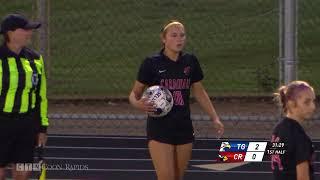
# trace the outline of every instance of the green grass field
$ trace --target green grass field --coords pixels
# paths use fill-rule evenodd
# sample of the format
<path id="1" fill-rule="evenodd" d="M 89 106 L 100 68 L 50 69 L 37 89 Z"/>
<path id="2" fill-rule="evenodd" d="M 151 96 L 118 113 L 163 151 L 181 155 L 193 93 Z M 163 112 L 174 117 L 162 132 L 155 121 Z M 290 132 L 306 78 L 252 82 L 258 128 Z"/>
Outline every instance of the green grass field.
<path id="1" fill-rule="evenodd" d="M 49 95 L 54 97 L 69 95 L 76 97 L 99 97 L 126 96 L 129 92 L 140 64 L 144 58 L 160 49 L 159 33 L 162 26 L 168 19 L 177 19 L 182 21 L 186 27 L 188 38 L 186 50 L 197 55 L 205 73 L 204 83 L 210 95 L 240 95 L 244 96 L 253 95 L 270 94 L 277 85 L 278 73 L 278 2 L 274 0 L 179 0 L 163 0 L 159 1 L 147 0 L 132 1 L 126 0 L 110 0 L 106 1 L 94 0 L 87 1 L 83 0 L 74 1 L 60 0 L 50 0 L 50 59 L 47 58 L 49 78 Z M 318 36 L 320 25 L 320 2 L 309 0 L 300 1 L 299 34 L 299 78 L 310 81 L 320 91 L 320 67 L 319 56 L 320 40 Z M 14 0 L 6 3 L 4 8 L 0 7 L 0 15 L 13 11 L 23 11 L 32 16 L 31 10 L 35 8 L 35 4 L 32 0 L 24 1 Z"/>

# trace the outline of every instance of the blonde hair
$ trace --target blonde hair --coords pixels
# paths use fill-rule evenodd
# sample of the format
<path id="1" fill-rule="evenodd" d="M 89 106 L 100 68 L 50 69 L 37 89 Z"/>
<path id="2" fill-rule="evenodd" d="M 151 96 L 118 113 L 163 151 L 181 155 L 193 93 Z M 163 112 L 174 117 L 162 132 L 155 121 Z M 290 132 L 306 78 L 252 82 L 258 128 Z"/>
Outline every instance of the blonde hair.
<path id="1" fill-rule="evenodd" d="M 164 37 L 166 35 L 168 28 L 174 25 L 179 25 L 184 27 L 184 25 L 180 22 L 176 20 L 170 20 L 169 22 L 165 24 L 161 30 L 161 35 Z"/>
<path id="2" fill-rule="evenodd" d="M 288 101 L 291 100 L 295 101 L 298 96 L 298 95 L 300 92 L 305 90 L 308 89 L 312 91 L 314 91 L 312 86 L 310 86 L 307 82 L 303 81 L 293 81 L 288 84 L 280 87 L 278 88 L 277 92 L 274 93 L 274 100 L 277 101 L 280 106 L 281 106 L 284 113 L 287 113 L 288 110 L 287 105 Z"/>

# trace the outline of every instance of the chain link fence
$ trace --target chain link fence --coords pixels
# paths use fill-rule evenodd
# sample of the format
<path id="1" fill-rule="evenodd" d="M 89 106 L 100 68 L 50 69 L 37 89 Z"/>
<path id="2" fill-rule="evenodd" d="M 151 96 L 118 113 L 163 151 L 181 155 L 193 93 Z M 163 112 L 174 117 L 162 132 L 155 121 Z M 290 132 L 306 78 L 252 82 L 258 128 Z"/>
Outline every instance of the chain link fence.
<path id="1" fill-rule="evenodd" d="M 119 0 L 101 1 L 97 0 L 85 1 L 47 0 L 44 6 L 40 0 L 10 1 L 1 0 L 0 12 L 1 18 L 5 14 L 11 12 L 22 12 L 33 18 L 39 17 L 39 8 L 45 9 L 46 15 L 45 19 L 48 26 L 46 41 L 47 48 L 45 53 L 48 78 L 48 93 L 50 101 L 49 109 L 51 121 L 50 133 L 94 134 L 113 135 L 145 135 L 145 115 L 131 107 L 126 100 L 135 79 L 139 65 L 145 57 L 160 50 L 161 45 L 159 35 L 162 25 L 170 19 L 177 19 L 183 22 L 186 28 L 188 43 L 185 50 L 197 54 L 205 75 L 204 84 L 226 126 L 226 137 L 266 138 L 279 117 L 279 111 L 272 101 L 271 93 L 279 86 L 279 71 L 278 62 L 279 40 L 278 34 L 279 28 L 279 3 L 275 0 L 232 0 L 228 1 L 192 0 L 181 1 L 175 0 L 164 0 L 160 1 L 142 0 L 137 1 Z M 319 12 L 320 2 L 309 0 L 299 1 L 299 58 L 298 71 L 299 79 L 307 80 L 315 87 L 317 94 L 320 89 L 319 63 L 318 59 L 319 55 L 317 48 L 320 44 L 320 39 L 316 37 L 320 27 Z M 208 118 L 195 102 L 191 106 L 194 122 L 196 135 L 203 137 L 215 137 Z M 316 138 L 320 137 L 315 130 L 319 126 L 317 121 L 313 121 L 306 124 L 312 137 Z M 39 47 L 38 41 L 34 41 L 34 47 Z"/>
<path id="2" fill-rule="evenodd" d="M 299 47 L 299 59 L 298 70 L 299 68 L 298 74 L 300 78 L 308 81 L 314 86 L 316 90 L 318 95 L 320 94 L 319 89 L 320 91 L 320 71 L 318 70 L 320 67 L 320 60 L 319 62 L 320 53 L 319 49 L 320 45 L 320 38 L 317 38 L 317 35 L 320 29 L 320 12 L 318 9 L 320 5 L 319 1 L 306 0 L 308 1 L 299 1 L 299 21 L 298 25 L 299 31 L 299 39 L 298 43 Z"/>
<path id="3" fill-rule="evenodd" d="M 177 1 L 173 0 L 155 1 L 143 0 L 141 1 L 110 1 L 104 2 L 96 1 L 84 2 L 60 1 L 50 1 L 50 14 L 49 18 L 50 26 L 50 78 L 52 86 L 50 92 L 51 97 L 61 97 L 83 98 L 126 97 L 135 79 L 138 67 L 146 56 L 160 50 L 160 42 L 159 33 L 162 26 L 168 19 L 179 19 L 185 24 L 188 37 L 187 51 L 193 52 L 199 57 L 206 76 L 204 83 L 210 95 L 214 96 L 225 95 L 258 95 L 271 92 L 277 85 L 277 44 L 278 40 L 277 11 L 277 2 L 272 0 L 264 1 L 210 1 L 206 0 L 196 1 Z"/>

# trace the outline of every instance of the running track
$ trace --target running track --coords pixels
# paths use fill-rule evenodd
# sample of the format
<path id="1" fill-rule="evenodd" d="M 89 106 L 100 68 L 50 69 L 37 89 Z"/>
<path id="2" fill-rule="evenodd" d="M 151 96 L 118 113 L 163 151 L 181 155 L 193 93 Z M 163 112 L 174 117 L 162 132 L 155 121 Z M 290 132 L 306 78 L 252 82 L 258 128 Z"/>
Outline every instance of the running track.
<path id="1" fill-rule="evenodd" d="M 47 170 L 47 179 L 95 179 L 118 180 L 156 180 L 155 172 L 152 165 L 146 144 L 146 139 L 143 137 L 127 137 L 105 136 L 88 136 L 50 135 L 48 141 L 45 153 L 46 164 L 50 168 L 56 168 L 56 170 Z M 212 139 L 197 139 L 194 146 L 192 158 L 185 176 L 184 180 L 210 180 L 215 179 L 232 180 L 236 179 L 257 180 L 269 180 L 273 178 L 270 170 L 270 160 L 267 156 L 262 163 L 254 162 L 224 171 L 219 171 L 194 167 L 194 165 L 209 164 L 214 163 L 222 140 Z M 320 178 L 320 141 L 313 140 L 316 151 L 316 160 L 315 165 L 316 179 Z M 72 170 L 73 167 L 77 170 Z"/>

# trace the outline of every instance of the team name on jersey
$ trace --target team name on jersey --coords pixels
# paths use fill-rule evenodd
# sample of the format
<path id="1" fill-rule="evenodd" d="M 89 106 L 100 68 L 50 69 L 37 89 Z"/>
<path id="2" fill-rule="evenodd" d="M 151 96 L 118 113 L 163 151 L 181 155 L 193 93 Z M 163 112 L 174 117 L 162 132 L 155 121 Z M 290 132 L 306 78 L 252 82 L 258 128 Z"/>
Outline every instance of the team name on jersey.
<path id="1" fill-rule="evenodd" d="M 186 79 L 161 79 L 160 84 L 160 85 L 165 87 L 171 90 L 177 90 L 190 89 L 190 79 L 188 78 Z"/>

